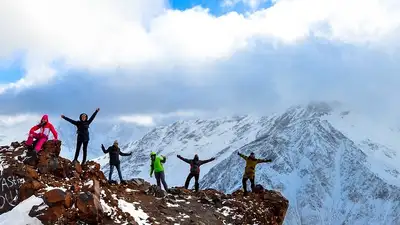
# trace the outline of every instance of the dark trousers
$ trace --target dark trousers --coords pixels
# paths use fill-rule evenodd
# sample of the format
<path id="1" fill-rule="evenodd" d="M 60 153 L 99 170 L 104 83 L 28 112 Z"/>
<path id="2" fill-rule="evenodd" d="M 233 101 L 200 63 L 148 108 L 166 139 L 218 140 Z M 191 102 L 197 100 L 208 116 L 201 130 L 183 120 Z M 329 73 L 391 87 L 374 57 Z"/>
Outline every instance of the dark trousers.
<path id="1" fill-rule="evenodd" d="M 120 181 L 123 181 L 121 172 L 120 168 L 120 164 L 114 165 L 110 164 L 109 179 L 110 182 L 112 179 L 112 177 L 114 166 L 116 167 Z"/>
<path id="2" fill-rule="evenodd" d="M 246 177 L 243 177 L 242 182 L 243 188 L 245 193 L 247 193 L 247 180 L 249 179 L 251 183 L 251 189 L 254 190 L 255 184 L 254 177 L 250 178 Z"/>
<path id="3" fill-rule="evenodd" d="M 190 182 L 193 177 L 195 178 L 195 191 L 197 192 L 199 189 L 199 182 L 198 184 L 199 178 L 199 174 L 194 173 L 190 173 L 187 178 L 185 184 L 185 188 L 188 189 Z"/>
<path id="4" fill-rule="evenodd" d="M 165 190 L 166 190 L 167 192 L 168 188 L 167 184 L 165 180 L 165 175 L 164 171 L 160 172 L 155 172 L 155 176 L 157 183 L 157 187 L 158 185 L 161 189 L 161 182 L 163 185 Z"/>
<path id="5" fill-rule="evenodd" d="M 80 151 L 82 144 L 83 146 L 83 158 L 81 164 L 84 164 L 86 161 L 87 153 L 88 141 L 83 141 L 78 139 L 77 141 L 76 150 L 75 154 L 74 161 L 77 161 L 78 159 L 78 158 Z"/>

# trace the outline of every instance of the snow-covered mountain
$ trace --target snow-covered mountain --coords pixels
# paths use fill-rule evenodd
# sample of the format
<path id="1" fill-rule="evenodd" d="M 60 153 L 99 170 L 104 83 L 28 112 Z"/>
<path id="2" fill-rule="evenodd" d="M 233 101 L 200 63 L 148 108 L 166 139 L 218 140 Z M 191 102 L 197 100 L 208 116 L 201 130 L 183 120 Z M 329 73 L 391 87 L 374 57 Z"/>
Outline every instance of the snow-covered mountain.
<path id="1" fill-rule="evenodd" d="M 240 148 L 229 157 L 210 170 L 201 183 L 202 188 L 209 187 L 231 192 L 240 187 L 242 171 L 245 163 L 236 155 L 237 151 L 247 154 L 251 152 L 262 158 L 271 158 L 275 161 L 269 165 L 265 164 L 258 165 L 256 178 L 257 182 L 265 185 L 269 188 L 281 190 L 290 202 L 290 208 L 284 223 L 289 224 L 400 224 L 400 218 L 398 213 L 400 209 L 400 185 L 398 176 L 399 166 L 394 167 L 394 162 L 399 162 L 400 158 L 398 152 L 368 140 L 357 143 L 348 138 L 339 130 L 332 126 L 329 120 L 335 121 L 334 114 L 324 115 L 327 104 L 314 107 L 305 108 L 301 107 L 292 108 L 282 115 L 275 118 L 274 124 L 265 136 L 254 141 Z M 322 113 L 310 113 L 316 110 Z"/>
<path id="2" fill-rule="evenodd" d="M 123 174 L 127 177 L 142 177 L 149 180 L 149 155 L 152 150 L 168 157 L 165 165 L 167 182 L 171 186 L 182 186 L 189 170 L 188 165 L 176 158 L 177 154 L 190 158 L 196 153 L 203 159 L 215 156 L 215 161 L 202 166 L 201 183 L 202 188 L 208 187 L 231 192 L 241 187 L 241 178 L 244 167 L 244 160 L 237 156 L 237 151 L 247 154 L 254 151 L 258 157 L 274 159 L 273 163 L 257 165 L 256 180 L 267 188 L 279 190 L 290 200 L 290 207 L 284 224 L 400 224 L 398 213 L 400 209 L 400 151 L 400 141 L 395 137 L 399 135 L 398 129 L 369 119 L 356 112 L 344 109 L 339 105 L 324 103 L 310 103 L 309 105 L 293 107 L 282 113 L 264 117 L 255 117 L 249 116 L 204 120 L 179 121 L 168 126 L 158 127 L 152 130 L 140 139 L 121 147 L 124 152 L 133 152 L 132 156 L 121 157 Z M 103 165 L 102 170 L 108 175 L 108 156 L 96 159 Z"/>

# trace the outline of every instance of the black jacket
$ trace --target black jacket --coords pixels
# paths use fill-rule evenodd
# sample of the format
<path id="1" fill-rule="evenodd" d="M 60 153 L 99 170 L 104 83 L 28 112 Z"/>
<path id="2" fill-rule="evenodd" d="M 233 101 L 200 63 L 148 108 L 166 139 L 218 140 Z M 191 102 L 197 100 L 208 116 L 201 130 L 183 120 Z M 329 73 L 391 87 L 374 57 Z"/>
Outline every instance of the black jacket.
<path id="1" fill-rule="evenodd" d="M 98 111 L 95 111 L 92 115 L 88 120 L 84 121 L 81 120 L 82 115 L 87 115 L 83 113 L 82 113 L 79 118 L 81 119 L 78 121 L 73 120 L 65 116 L 63 118 L 67 121 L 71 123 L 77 127 L 77 137 L 78 141 L 80 141 L 84 142 L 89 141 L 89 126 L 94 119 L 97 114 Z"/>
<path id="2" fill-rule="evenodd" d="M 200 166 L 209 162 L 213 161 L 216 158 L 212 158 L 207 160 L 191 159 L 188 159 L 184 158 L 179 155 L 177 157 L 187 163 L 190 164 L 190 173 L 195 174 L 199 174 L 200 172 Z"/>
<path id="3" fill-rule="evenodd" d="M 102 150 L 106 155 L 108 152 L 110 160 L 110 165 L 118 165 L 120 164 L 119 155 L 124 156 L 129 156 L 133 153 L 124 153 L 120 151 L 120 148 L 113 145 L 111 146 L 106 150 L 102 144 Z"/>

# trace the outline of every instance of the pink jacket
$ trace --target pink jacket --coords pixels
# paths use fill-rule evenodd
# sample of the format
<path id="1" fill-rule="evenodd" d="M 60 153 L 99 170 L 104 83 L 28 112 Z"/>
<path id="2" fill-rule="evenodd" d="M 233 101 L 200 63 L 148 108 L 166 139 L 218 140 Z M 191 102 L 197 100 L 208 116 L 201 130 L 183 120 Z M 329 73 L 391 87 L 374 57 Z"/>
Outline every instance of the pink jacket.
<path id="1" fill-rule="evenodd" d="M 42 119 L 41 120 L 41 124 L 36 125 L 31 128 L 29 132 L 29 134 L 31 134 L 40 129 L 39 135 L 40 134 L 46 135 L 47 139 L 50 133 L 50 131 L 53 135 L 55 140 L 59 139 L 58 138 L 58 135 L 54 127 L 48 120 L 48 115 L 43 115 Z M 42 123 L 45 122 L 45 123 L 43 126 Z"/>

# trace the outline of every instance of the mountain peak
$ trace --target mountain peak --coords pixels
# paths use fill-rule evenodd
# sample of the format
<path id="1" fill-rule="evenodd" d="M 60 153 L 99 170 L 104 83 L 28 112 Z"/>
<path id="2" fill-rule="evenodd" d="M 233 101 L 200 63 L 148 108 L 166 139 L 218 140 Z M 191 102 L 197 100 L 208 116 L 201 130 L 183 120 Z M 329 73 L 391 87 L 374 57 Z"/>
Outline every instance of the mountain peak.
<path id="1" fill-rule="evenodd" d="M 246 224 L 250 223 L 271 224 L 282 224 L 288 207 L 288 201 L 278 192 L 261 189 L 247 197 L 243 197 L 243 193 L 239 191 L 230 196 L 212 189 L 208 189 L 197 193 L 178 187 L 169 189 L 168 193 L 142 179 L 135 178 L 130 180 L 125 184 L 109 184 L 100 168 L 100 165 L 92 161 L 82 166 L 77 162 L 73 163 L 67 159 L 60 157 L 61 141 L 47 141 L 38 155 L 38 160 L 30 159 L 31 153 L 24 147 L 24 143 L 15 142 L 8 146 L 1 147 L 1 177 L 3 185 L 0 194 L 4 204 L 0 211 L 0 220 L 6 224 L 144 224 L 203 224 Z"/>

